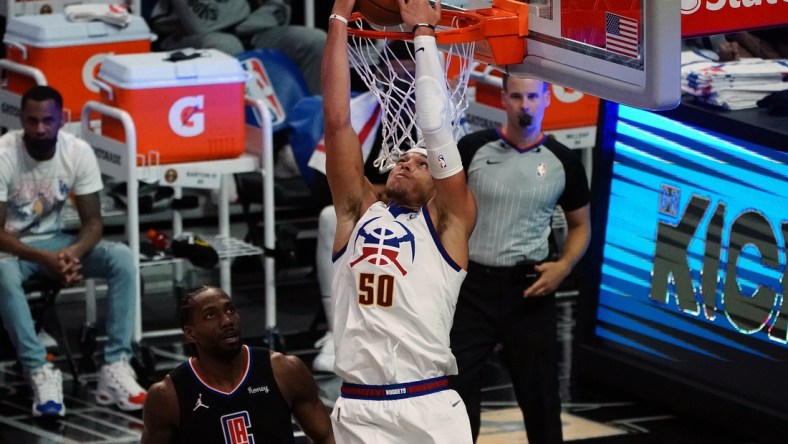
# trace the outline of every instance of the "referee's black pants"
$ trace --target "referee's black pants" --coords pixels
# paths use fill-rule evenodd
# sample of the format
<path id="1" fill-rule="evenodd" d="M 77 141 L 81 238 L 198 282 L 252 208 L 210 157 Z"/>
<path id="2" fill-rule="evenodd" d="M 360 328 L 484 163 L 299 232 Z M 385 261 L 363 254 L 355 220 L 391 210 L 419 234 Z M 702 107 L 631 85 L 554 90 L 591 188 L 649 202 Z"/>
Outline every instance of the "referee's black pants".
<path id="1" fill-rule="evenodd" d="M 558 376 L 557 313 L 554 295 L 524 298 L 521 293 L 535 280 L 533 265 L 509 267 L 487 267 L 471 262 L 460 293 L 451 334 L 451 349 L 457 360 L 459 369 L 458 375 L 449 378 L 450 386 L 460 394 L 468 410 L 474 441 L 478 437 L 480 426 L 480 408 L 482 369 L 498 343 L 502 344 L 501 357 L 509 372 L 519 406 L 522 410 L 529 444 L 562 443 L 561 412 Z"/>

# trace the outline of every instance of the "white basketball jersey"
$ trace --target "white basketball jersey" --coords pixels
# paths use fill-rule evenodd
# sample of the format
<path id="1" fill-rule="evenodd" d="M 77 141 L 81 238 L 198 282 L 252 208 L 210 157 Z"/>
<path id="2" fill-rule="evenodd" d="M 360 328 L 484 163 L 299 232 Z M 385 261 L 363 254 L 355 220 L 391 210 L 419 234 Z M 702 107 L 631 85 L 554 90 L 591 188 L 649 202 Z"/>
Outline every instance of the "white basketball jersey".
<path id="1" fill-rule="evenodd" d="M 336 353 L 335 370 L 345 382 L 374 385 L 410 382 L 457 373 L 456 361 L 449 348 L 449 335 L 460 287 L 466 272 L 449 257 L 440 243 L 426 207 L 417 212 L 378 202 L 370 207 L 355 226 L 347 246 L 335 256 L 332 288 Z"/>

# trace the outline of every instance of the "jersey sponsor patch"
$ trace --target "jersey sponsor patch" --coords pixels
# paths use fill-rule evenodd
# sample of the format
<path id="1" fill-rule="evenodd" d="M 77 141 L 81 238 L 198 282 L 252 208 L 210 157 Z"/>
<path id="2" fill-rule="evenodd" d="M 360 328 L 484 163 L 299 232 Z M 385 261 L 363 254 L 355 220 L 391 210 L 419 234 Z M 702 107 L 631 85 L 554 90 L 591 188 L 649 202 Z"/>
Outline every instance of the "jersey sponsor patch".
<path id="1" fill-rule="evenodd" d="M 261 386 L 259 387 L 247 387 L 249 394 L 263 393 L 267 393 L 266 394 L 270 392 L 270 389 L 266 386 Z"/>

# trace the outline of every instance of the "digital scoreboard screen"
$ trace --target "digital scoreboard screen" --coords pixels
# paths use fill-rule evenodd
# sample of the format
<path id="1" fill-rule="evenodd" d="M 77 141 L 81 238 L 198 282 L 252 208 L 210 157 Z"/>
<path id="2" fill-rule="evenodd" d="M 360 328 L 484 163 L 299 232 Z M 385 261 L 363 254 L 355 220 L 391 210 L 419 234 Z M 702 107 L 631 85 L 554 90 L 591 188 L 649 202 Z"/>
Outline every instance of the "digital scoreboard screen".
<path id="1" fill-rule="evenodd" d="M 719 397 L 743 402 L 772 416 L 788 418 L 788 303 L 784 302 L 788 287 L 786 248 L 788 235 L 788 139 L 782 150 L 763 146 L 669 118 L 662 114 L 608 103 L 603 141 L 594 173 L 595 201 L 602 226 L 595 227 L 596 247 L 590 250 L 595 276 L 592 290 L 597 292 L 587 333 L 590 349 L 602 350 L 682 382 L 682 386 L 713 392 Z M 703 403 L 692 408 L 703 409 Z"/>

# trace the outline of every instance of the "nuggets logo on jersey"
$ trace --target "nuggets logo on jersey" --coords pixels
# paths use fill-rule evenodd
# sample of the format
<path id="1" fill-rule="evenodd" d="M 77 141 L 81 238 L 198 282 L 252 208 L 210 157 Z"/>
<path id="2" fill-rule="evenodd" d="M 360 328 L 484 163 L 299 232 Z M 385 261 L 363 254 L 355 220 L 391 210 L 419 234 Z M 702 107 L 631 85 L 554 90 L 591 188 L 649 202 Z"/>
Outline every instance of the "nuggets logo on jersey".
<path id="1" fill-rule="evenodd" d="M 408 228 L 398 221 L 386 227 L 369 227 L 374 222 L 381 218 L 377 217 L 368 221 L 361 226 L 354 242 L 357 242 L 359 238 L 363 239 L 363 244 L 361 248 L 361 254 L 350 263 L 351 268 L 363 261 L 379 266 L 394 265 L 403 277 L 407 274 L 407 270 L 402 266 L 400 255 L 404 244 L 411 243 L 411 253 L 410 258 L 404 258 L 412 263 L 415 256 L 415 238 L 413 234 Z"/>
<path id="2" fill-rule="evenodd" d="M 221 416 L 220 420 L 225 439 L 225 444 L 254 444 L 254 438 L 252 433 L 250 432 L 251 424 L 248 412 L 244 411 Z"/>

